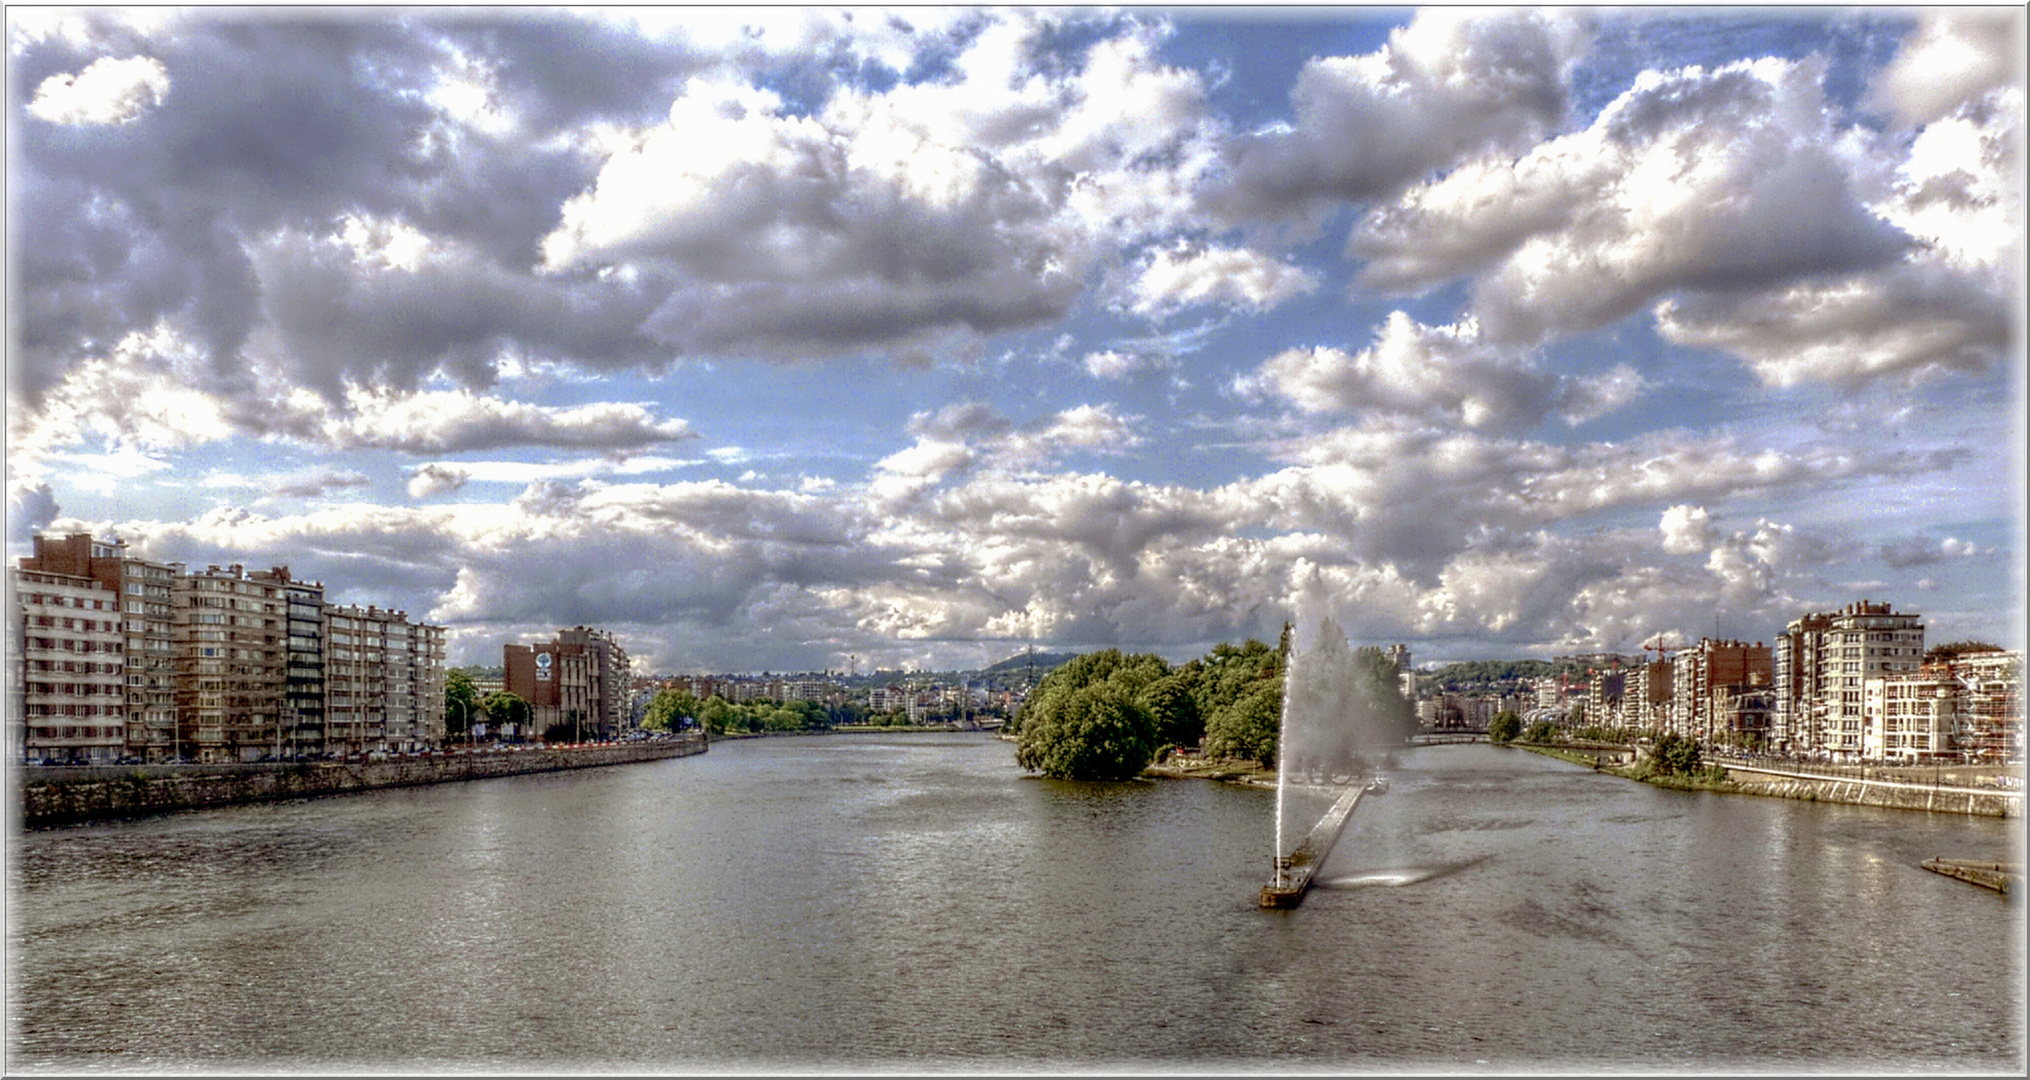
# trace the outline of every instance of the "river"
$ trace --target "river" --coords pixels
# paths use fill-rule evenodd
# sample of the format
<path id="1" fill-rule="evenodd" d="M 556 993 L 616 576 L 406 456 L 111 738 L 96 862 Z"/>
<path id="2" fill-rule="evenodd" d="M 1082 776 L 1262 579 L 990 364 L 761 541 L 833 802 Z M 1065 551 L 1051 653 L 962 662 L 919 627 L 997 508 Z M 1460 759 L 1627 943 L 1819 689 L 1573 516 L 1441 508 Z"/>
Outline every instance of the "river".
<path id="1" fill-rule="evenodd" d="M 1190 779 L 1083 786 L 1024 777 L 1007 742 L 961 733 L 722 741 L 701 757 L 32 831 L 10 840 L 7 1071 L 246 1069 L 324 1070 L 1149 1070 L 2015 1071 L 2025 1066 L 2021 903 L 1920 869 L 1927 856 L 2007 860 L 2018 851 L 2020 822 L 1655 789 L 1510 748 L 1450 745 L 1403 752 L 1389 793 L 1365 798 L 1300 909 L 1257 910 L 1273 847 L 1273 793 Z"/>

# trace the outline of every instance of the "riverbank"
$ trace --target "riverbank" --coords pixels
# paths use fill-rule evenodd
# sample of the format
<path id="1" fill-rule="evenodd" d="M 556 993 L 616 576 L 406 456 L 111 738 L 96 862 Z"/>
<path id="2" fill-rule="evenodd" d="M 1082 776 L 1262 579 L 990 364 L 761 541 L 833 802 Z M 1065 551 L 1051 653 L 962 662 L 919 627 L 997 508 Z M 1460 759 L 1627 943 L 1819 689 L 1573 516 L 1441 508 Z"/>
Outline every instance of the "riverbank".
<path id="1" fill-rule="evenodd" d="M 1162 762 L 1153 763 L 1144 770 L 1144 775 L 1154 777 L 1215 780 L 1246 786 L 1273 789 L 1277 786 L 1277 770 L 1265 769 L 1239 761 L 1207 759 L 1180 755 L 1173 755 Z"/>
<path id="2" fill-rule="evenodd" d="M 1994 817 L 2020 817 L 2023 813 L 2022 795 L 1996 786 L 1976 787 L 1945 782 L 1962 777 L 1939 770 L 1868 766 L 1851 766 L 1822 772 L 1722 758 L 1711 762 L 1710 769 L 1690 776 L 1654 773 L 1641 761 L 1608 764 L 1597 751 L 1516 741 L 1508 745 L 1630 779 L 1673 789 L 1749 795 Z M 1985 780 L 1995 771 L 1991 768 L 1978 775 Z"/>
<path id="3" fill-rule="evenodd" d="M 372 761 L 316 762 L 253 765 L 109 767 L 51 770 L 21 768 L 15 776 L 21 825 L 34 827 L 133 817 L 223 806 L 347 794 L 355 792 L 649 761 L 705 753 L 709 741 L 699 734 L 680 737 L 567 748 L 522 748 L 492 752 L 455 752 Z"/>

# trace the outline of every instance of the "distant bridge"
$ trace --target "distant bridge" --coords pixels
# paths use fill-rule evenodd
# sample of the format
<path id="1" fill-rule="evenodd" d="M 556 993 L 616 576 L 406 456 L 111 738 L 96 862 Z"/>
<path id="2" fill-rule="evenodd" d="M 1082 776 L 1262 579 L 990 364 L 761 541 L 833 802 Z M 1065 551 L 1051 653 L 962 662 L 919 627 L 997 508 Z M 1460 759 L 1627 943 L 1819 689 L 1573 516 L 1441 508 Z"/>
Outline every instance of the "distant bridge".
<path id="1" fill-rule="evenodd" d="M 1430 731 L 1417 733 L 1411 739 L 1412 745 L 1435 745 L 1473 743 L 1488 741 L 1485 731 L 1461 730 Z"/>

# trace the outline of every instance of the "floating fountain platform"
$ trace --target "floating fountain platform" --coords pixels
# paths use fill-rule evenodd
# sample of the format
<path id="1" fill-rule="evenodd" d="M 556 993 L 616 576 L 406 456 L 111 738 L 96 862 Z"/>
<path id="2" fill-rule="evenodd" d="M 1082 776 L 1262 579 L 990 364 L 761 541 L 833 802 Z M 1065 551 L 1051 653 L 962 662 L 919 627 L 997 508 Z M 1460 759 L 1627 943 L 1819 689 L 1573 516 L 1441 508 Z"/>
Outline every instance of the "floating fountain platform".
<path id="1" fill-rule="evenodd" d="M 1277 855 L 1272 878 L 1261 890 L 1259 905 L 1265 909 L 1296 908 L 1311 884 L 1314 875 L 1337 840 L 1366 786 L 1363 778 L 1357 778 L 1342 793 L 1301 842 L 1287 855 Z"/>

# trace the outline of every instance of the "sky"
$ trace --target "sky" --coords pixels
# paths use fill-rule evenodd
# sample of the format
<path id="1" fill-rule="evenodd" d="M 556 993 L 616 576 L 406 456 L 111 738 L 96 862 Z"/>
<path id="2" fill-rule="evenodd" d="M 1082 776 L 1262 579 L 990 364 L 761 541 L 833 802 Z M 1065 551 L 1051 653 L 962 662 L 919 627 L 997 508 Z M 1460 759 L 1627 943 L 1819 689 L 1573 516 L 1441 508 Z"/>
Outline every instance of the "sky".
<path id="1" fill-rule="evenodd" d="M 643 670 L 670 672 L 972 667 L 1022 652 L 1119 647 L 1178 659 L 1329 614 L 1356 644 L 1407 643 L 1418 662 L 1620 651 L 1714 636 L 1766 642 L 1799 615 L 1870 598 L 1924 615 L 1928 639 L 2024 644 L 2023 9 L 1252 9 L 7 9 L 7 547 L 14 559 L 36 532 L 93 531 L 155 560 L 287 567 L 340 603 L 379 604 L 446 627 L 451 664 L 499 664 L 502 646 L 582 623 L 614 631 Z"/>

